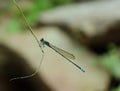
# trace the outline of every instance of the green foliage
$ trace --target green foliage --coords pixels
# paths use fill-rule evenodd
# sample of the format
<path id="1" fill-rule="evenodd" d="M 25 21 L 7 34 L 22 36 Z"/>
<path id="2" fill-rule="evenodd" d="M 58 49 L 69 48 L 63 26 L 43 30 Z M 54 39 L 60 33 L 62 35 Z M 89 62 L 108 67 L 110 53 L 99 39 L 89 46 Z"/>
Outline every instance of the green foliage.
<path id="1" fill-rule="evenodd" d="M 61 5 L 68 4 L 74 1 L 72 0 L 50 0 L 53 2 L 54 6 Z"/>
<path id="2" fill-rule="evenodd" d="M 33 25 L 37 22 L 37 18 L 38 14 L 42 13 L 41 12 L 46 10 L 52 7 L 52 5 L 50 1 L 48 0 L 36 0 L 32 5 L 28 11 L 28 16 L 27 17 L 31 25 Z"/>
<path id="3" fill-rule="evenodd" d="M 22 30 L 20 25 L 17 19 L 14 19 L 10 21 L 7 26 L 7 32 L 9 33 L 13 33 L 20 32 Z"/>
<path id="4" fill-rule="evenodd" d="M 44 11 L 56 6 L 70 3 L 73 1 L 71 0 L 35 0 L 32 5 L 28 11 L 28 16 L 27 17 L 30 23 L 30 25 L 35 25 L 37 21 L 38 14 L 39 14 Z"/>
<path id="5" fill-rule="evenodd" d="M 118 87 L 113 89 L 112 91 L 120 91 L 120 86 L 118 86 Z"/>
<path id="6" fill-rule="evenodd" d="M 111 47 L 109 48 L 111 48 L 109 52 L 105 54 L 100 57 L 102 61 L 102 63 L 112 74 L 114 76 L 119 79 L 120 79 L 120 53 L 119 55 L 117 47 L 113 46 Z"/>
<path id="7" fill-rule="evenodd" d="M 59 5 L 63 5 L 68 4 L 72 2 L 72 0 L 34 0 L 32 4 L 28 10 L 24 12 L 26 17 L 30 24 L 30 25 L 34 26 L 38 21 L 38 15 L 42 12 L 46 10 L 50 9 Z M 16 12 L 15 10 L 11 9 L 9 9 L 12 15 L 14 13 L 14 14 L 17 19 L 15 19 L 9 22 L 11 23 L 8 24 L 8 29 L 6 30 L 10 33 L 12 33 L 22 30 L 21 27 L 20 22 L 19 24 L 19 20 L 17 23 L 17 20 L 22 16 L 20 15 L 13 12 Z M 15 4 L 15 2 L 17 1 L 13 0 Z"/>

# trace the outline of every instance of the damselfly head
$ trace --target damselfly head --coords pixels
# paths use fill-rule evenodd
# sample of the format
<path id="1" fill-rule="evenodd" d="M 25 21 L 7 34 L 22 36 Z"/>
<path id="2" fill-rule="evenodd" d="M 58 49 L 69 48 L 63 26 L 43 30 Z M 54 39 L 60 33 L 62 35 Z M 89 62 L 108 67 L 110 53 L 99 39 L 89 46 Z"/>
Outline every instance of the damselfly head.
<path id="1" fill-rule="evenodd" d="M 39 41 L 43 42 L 45 40 L 43 38 Z"/>
<path id="2" fill-rule="evenodd" d="M 40 41 L 43 47 L 46 45 L 44 45 L 44 41 L 43 37 Z"/>

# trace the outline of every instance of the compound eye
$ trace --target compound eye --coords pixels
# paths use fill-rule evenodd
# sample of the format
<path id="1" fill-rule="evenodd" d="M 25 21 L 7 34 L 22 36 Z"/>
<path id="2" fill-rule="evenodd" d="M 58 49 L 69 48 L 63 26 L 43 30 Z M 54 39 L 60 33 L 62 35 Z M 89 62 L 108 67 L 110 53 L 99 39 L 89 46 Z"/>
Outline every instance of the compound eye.
<path id="1" fill-rule="evenodd" d="M 43 42 L 45 40 L 43 38 L 39 41 Z"/>

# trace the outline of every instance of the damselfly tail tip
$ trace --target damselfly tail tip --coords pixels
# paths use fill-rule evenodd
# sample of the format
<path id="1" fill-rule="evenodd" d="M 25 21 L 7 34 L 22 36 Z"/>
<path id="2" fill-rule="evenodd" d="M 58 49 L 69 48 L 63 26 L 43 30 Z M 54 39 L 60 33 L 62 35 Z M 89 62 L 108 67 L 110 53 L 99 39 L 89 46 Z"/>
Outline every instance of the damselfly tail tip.
<path id="1" fill-rule="evenodd" d="M 83 72 L 85 72 L 85 70 L 83 69 L 79 69 Z"/>

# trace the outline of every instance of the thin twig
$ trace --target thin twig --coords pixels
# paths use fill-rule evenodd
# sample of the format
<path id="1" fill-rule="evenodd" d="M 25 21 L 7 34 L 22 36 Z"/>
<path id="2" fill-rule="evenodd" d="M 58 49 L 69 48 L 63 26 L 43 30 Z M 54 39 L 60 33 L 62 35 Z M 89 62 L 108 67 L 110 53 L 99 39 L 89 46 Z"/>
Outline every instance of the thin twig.
<path id="1" fill-rule="evenodd" d="M 29 29 L 29 30 L 37 42 L 39 46 L 40 47 L 42 52 L 42 56 L 39 64 L 38 69 L 36 69 L 36 71 L 29 75 L 21 77 L 18 77 L 10 79 L 10 81 L 21 79 L 23 79 L 31 77 L 37 74 L 39 70 L 39 69 L 41 66 L 44 56 L 44 52 L 40 43 L 39 40 L 36 35 L 33 31 L 26 18 L 22 10 L 18 4 L 17 4 L 16 0 L 12 0 L 14 4 L 15 4 L 19 11 L 21 13 L 26 24 Z"/>
<path id="2" fill-rule="evenodd" d="M 29 30 L 34 37 L 40 47 L 43 53 L 43 50 L 39 42 L 39 40 L 36 35 L 33 31 L 31 27 L 28 22 L 28 21 L 25 16 L 22 10 L 18 4 L 17 4 L 16 0 L 12 0 L 14 4 L 15 4 L 22 16 Z"/>

